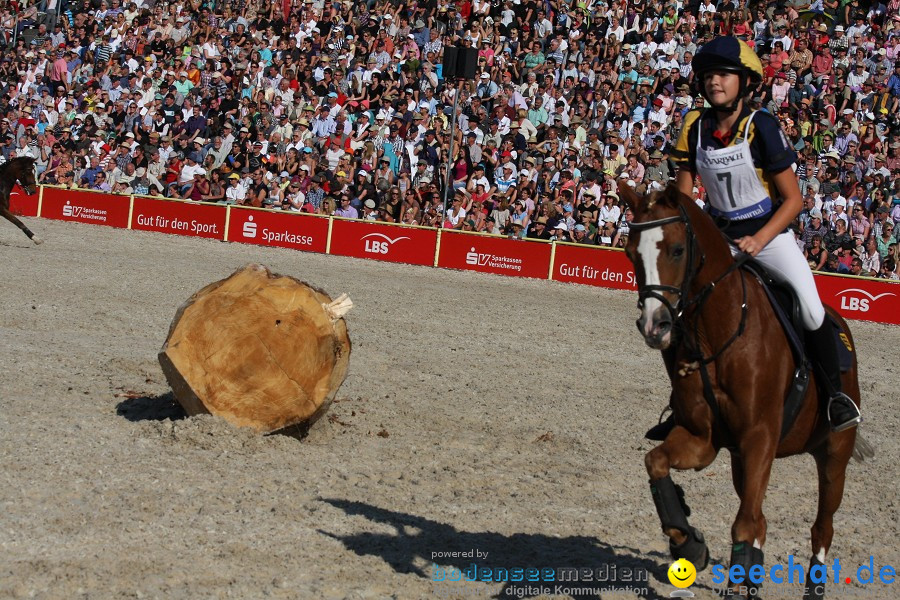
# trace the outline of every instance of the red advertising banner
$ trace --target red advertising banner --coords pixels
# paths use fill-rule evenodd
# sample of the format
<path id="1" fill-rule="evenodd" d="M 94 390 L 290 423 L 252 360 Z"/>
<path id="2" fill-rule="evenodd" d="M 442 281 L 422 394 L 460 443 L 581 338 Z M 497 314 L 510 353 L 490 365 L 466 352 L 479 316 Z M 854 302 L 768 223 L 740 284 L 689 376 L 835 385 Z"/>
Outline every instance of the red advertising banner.
<path id="1" fill-rule="evenodd" d="M 293 212 L 271 211 L 232 206 L 228 229 L 228 241 L 281 247 L 310 252 L 325 253 L 327 247 L 328 229 L 328 218 L 318 217 Z"/>
<path id="2" fill-rule="evenodd" d="M 546 279 L 549 273 L 551 244 L 533 241 L 513 240 L 501 237 L 467 234 L 445 230 L 441 237 L 438 266 L 444 268 L 461 269 L 512 276 L 539 278 Z"/>
<path id="3" fill-rule="evenodd" d="M 14 215 L 30 217 L 34 217 L 38 215 L 38 208 L 39 194 L 28 195 L 23 188 L 16 183 L 10 193 L 10 210 Z"/>
<path id="4" fill-rule="evenodd" d="M 553 269 L 550 278 L 557 281 L 631 290 L 637 290 L 636 280 L 632 265 L 623 251 L 599 248 L 591 246 L 568 244 L 557 244 Z"/>
<path id="5" fill-rule="evenodd" d="M 69 221 L 123 228 L 128 228 L 130 198 L 125 196 L 71 189 L 44 187 L 41 212 L 41 217 L 57 220 Z"/>
<path id="6" fill-rule="evenodd" d="M 836 309 L 844 318 L 873 321 L 900 325 L 900 283 L 883 280 L 821 274 L 817 273 L 814 277 L 822 302 Z"/>
<path id="7" fill-rule="evenodd" d="M 333 221 L 332 228 L 330 254 L 337 255 L 419 265 L 433 266 L 437 239 L 437 230 L 395 226 L 365 221 L 337 219 Z"/>
<path id="8" fill-rule="evenodd" d="M 171 201 L 135 196 L 134 201 L 131 229 L 224 240 L 226 213 L 226 206 L 182 201 Z"/>

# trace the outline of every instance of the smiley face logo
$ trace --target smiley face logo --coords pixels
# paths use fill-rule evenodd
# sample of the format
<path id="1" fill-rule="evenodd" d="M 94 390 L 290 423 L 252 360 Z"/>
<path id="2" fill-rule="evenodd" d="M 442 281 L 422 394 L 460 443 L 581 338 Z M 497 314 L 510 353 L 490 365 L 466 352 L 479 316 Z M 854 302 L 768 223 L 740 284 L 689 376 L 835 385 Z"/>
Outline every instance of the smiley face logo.
<path id="1" fill-rule="evenodd" d="M 682 558 L 672 563 L 668 570 L 668 577 L 671 584 L 678 588 L 686 588 L 692 585 L 696 578 L 696 569 L 692 563 Z"/>

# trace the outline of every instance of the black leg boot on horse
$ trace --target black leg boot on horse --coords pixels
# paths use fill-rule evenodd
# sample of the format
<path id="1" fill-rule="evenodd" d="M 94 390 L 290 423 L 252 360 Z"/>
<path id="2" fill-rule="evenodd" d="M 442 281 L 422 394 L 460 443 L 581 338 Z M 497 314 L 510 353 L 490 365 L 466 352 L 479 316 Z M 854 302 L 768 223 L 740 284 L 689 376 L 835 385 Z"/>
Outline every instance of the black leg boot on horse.
<path id="1" fill-rule="evenodd" d="M 758 598 L 761 585 L 766 575 L 764 564 L 764 555 L 762 550 L 749 543 L 740 542 L 733 545 L 729 570 L 729 574 L 734 570 L 743 579 L 738 582 L 732 582 L 734 594 L 728 597 L 738 600 L 748 600 Z M 736 571 L 734 567 L 741 567 Z"/>
<path id="2" fill-rule="evenodd" d="M 859 409 L 851 398 L 842 391 L 841 375 L 837 345 L 831 323 L 826 319 L 818 329 L 806 332 L 807 349 L 814 364 L 817 368 L 817 375 L 827 393 L 828 400 L 826 406 L 826 412 L 832 431 L 837 432 L 843 431 L 859 424 L 862 419 Z"/>
<path id="3" fill-rule="evenodd" d="M 663 531 L 670 535 L 670 553 L 675 560 L 686 559 L 699 571 L 703 570 L 707 566 L 709 558 L 709 552 L 702 533 L 689 525 L 687 518 L 690 514 L 690 510 L 685 501 L 683 489 L 673 483 L 669 475 L 659 479 L 650 481 L 651 492 L 661 523 Z M 684 535 L 684 540 L 680 543 L 676 543 L 673 530 L 679 532 Z"/>
<path id="4" fill-rule="evenodd" d="M 679 469 L 701 469 L 708 465 L 715 459 L 717 452 L 705 437 L 694 435 L 683 427 L 676 427 L 670 436 L 661 444 L 646 454 L 645 463 L 650 480 L 650 488 L 663 531 L 670 539 L 670 552 L 674 559 L 685 559 L 692 563 L 697 571 L 703 570 L 708 564 L 709 554 L 704 537 L 700 531 L 689 525 L 687 518 L 690 514 L 690 510 L 685 501 L 683 490 L 672 482 L 670 471 L 674 464 Z"/>

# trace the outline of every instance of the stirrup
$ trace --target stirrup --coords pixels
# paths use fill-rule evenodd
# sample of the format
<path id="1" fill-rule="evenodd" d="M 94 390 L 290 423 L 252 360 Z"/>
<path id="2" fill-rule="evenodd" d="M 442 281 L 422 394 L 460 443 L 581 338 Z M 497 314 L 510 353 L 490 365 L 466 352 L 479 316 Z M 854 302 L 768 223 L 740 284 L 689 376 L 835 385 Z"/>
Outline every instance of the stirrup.
<path id="1" fill-rule="evenodd" d="M 829 398 L 827 406 L 827 415 L 832 431 L 837 433 L 856 426 L 862 422 L 862 417 L 858 407 L 850 397 L 841 392 L 837 392 Z M 832 404 L 835 403 L 846 410 L 850 416 L 841 422 L 835 423 L 832 419 Z"/>
<path id="2" fill-rule="evenodd" d="M 675 425 L 674 416 L 670 406 L 667 406 L 660 415 L 659 422 L 645 433 L 645 438 L 654 441 L 664 441 Z M 668 417 L 663 420 L 663 416 L 669 411 Z"/>

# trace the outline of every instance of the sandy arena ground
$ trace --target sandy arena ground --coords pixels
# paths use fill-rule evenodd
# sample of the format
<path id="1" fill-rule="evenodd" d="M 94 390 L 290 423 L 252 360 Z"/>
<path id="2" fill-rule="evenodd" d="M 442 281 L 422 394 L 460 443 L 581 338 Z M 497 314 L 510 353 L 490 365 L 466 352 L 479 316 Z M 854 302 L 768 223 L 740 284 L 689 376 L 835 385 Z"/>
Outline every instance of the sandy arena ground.
<path id="1" fill-rule="evenodd" d="M 435 558 L 442 568 L 479 565 L 499 567 L 626 567 L 650 570 L 647 598 L 669 597 L 668 555 L 647 485 L 642 455 L 652 447 L 641 435 L 656 420 L 668 394 L 659 356 L 644 345 L 633 324 L 636 297 L 628 292 L 406 266 L 33 219 L 26 221 L 47 243 L 37 248 L 7 223 L 0 223 L 0 366 L 0 598 L 452 598 L 529 595 L 530 591 L 485 583 L 433 583 L 433 553 L 476 551 L 487 558 Z M 333 295 L 347 291 L 356 305 L 347 318 L 353 345 L 350 372 L 329 414 L 302 441 L 283 435 L 260 437 L 209 416 L 188 419 L 173 402 L 156 357 L 177 307 L 195 291 L 252 261 L 318 285 Z M 852 463 L 832 553 L 846 566 L 900 564 L 898 512 L 897 363 L 900 328 L 856 322 L 867 437 L 879 451 L 874 462 Z M 815 471 L 811 457 L 777 461 L 765 507 L 769 525 L 766 562 L 809 561 L 808 533 L 816 506 Z M 727 456 L 700 473 L 678 473 L 694 512 L 691 522 L 706 532 L 714 562 L 728 562 L 731 524 L 737 509 Z M 899 594 L 880 583 L 850 590 L 844 585 L 832 598 L 893 598 Z M 714 598 L 708 569 L 691 589 L 701 598 Z M 580 592 L 575 597 L 630 598 L 635 594 Z M 768 585 L 766 599 L 801 597 Z"/>

